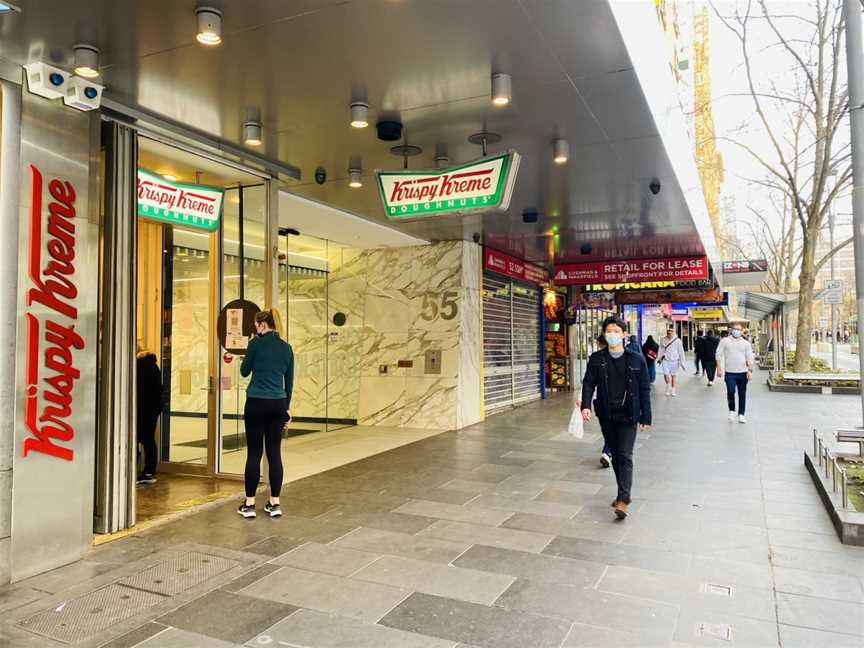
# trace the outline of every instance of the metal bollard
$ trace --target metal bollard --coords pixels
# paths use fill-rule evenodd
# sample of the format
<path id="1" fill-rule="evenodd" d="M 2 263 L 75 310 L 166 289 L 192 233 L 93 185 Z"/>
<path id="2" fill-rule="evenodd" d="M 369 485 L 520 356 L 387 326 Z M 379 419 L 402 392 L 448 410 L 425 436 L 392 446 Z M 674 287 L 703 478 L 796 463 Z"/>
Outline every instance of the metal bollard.
<path id="1" fill-rule="evenodd" d="M 814 457 L 818 452 L 818 434 L 816 428 L 814 428 L 813 431 L 813 441 Z"/>
<path id="2" fill-rule="evenodd" d="M 842 507 L 847 510 L 848 507 L 848 480 L 846 470 L 842 468 L 841 477 L 841 493 Z"/>
<path id="3" fill-rule="evenodd" d="M 824 457 L 825 477 L 828 478 L 830 469 L 829 465 L 831 460 L 830 452 L 826 446 L 824 449 Z"/>
<path id="4" fill-rule="evenodd" d="M 819 466 L 823 465 L 822 464 L 822 458 L 823 446 L 821 437 L 817 437 L 817 441 L 818 447 L 816 453 L 816 459 Z"/>
<path id="5" fill-rule="evenodd" d="M 832 492 L 836 493 L 837 492 L 839 472 L 839 466 L 836 458 L 834 458 L 832 462 Z"/>

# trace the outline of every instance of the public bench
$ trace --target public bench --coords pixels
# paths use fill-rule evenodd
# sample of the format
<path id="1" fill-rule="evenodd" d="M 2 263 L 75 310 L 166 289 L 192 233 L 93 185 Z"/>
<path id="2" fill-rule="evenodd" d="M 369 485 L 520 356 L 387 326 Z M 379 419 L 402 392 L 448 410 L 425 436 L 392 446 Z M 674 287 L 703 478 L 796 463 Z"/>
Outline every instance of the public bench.
<path id="1" fill-rule="evenodd" d="M 835 437 L 838 442 L 859 443 L 859 455 L 864 457 L 864 429 L 851 428 L 849 429 L 839 429 L 835 431 Z"/>
<path id="2" fill-rule="evenodd" d="M 783 379 L 789 381 L 845 381 L 860 382 L 860 376 L 856 374 L 824 373 L 803 373 L 783 372 Z"/>

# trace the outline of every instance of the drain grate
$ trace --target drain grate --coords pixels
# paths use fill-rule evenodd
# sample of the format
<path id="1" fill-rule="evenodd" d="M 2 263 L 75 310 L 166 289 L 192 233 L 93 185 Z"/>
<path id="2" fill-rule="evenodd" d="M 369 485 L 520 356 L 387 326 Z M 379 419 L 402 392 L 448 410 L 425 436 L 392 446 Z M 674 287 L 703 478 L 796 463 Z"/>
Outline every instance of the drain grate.
<path id="1" fill-rule="evenodd" d="M 35 633 L 66 643 L 75 643 L 88 638 L 165 600 L 163 596 L 113 584 L 69 601 L 57 608 L 41 612 L 20 622 L 20 626 Z"/>
<path id="2" fill-rule="evenodd" d="M 715 624 L 701 623 L 697 628 L 697 635 L 719 639 L 725 641 L 732 641 L 732 627 L 727 624 Z"/>
<path id="3" fill-rule="evenodd" d="M 120 584 L 168 596 L 173 596 L 202 583 L 237 566 L 239 562 L 197 552 L 188 552 L 154 566 L 120 581 Z"/>
<path id="4" fill-rule="evenodd" d="M 733 597 L 733 590 L 731 586 L 720 585 L 708 583 L 704 584 L 704 591 L 707 593 L 720 596 Z"/>

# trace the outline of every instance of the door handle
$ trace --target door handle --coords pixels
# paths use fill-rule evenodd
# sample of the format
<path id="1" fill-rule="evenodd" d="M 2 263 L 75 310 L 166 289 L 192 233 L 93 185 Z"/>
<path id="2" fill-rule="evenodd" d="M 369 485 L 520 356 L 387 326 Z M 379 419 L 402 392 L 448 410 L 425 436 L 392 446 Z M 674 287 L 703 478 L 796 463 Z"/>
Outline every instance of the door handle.
<path id="1" fill-rule="evenodd" d="M 207 391 L 211 395 L 214 391 L 214 380 L 212 376 L 208 376 L 208 386 L 204 387 L 198 389 L 202 391 Z"/>

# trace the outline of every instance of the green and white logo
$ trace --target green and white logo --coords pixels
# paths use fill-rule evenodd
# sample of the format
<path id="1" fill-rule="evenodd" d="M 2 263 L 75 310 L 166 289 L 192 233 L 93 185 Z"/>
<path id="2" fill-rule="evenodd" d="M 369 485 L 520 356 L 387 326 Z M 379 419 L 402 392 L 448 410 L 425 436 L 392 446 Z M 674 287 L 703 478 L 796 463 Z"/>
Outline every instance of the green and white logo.
<path id="1" fill-rule="evenodd" d="M 175 225 L 211 231 L 215 231 L 218 227 L 221 216 L 224 191 L 220 188 L 201 185 L 194 185 L 171 182 L 139 167 L 137 175 L 137 216 L 166 222 Z"/>
<path id="2" fill-rule="evenodd" d="M 428 216 L 454 214 L 483 210 L 506 210 L 509 206 L 520 159 L 518 153 L 512 151 L 505 154 L 483 159 L 441 171 L 378 171 L 377 176 L 382 203 L 389 218 L 395 220 L 415 219 Z"/>

